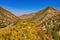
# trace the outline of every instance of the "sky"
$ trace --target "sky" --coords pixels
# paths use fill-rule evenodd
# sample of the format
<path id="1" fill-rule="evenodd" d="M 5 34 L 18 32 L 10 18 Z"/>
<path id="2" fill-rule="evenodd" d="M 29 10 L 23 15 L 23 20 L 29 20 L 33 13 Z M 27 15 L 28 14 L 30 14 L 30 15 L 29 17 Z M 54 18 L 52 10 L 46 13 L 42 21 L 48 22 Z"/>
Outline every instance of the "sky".
<path id="1" fill-rule="evenodd" d="M 37 12 L 49 6 L 50 6 L 58 10 L 60 10 L 60 0 L 0 0 L 0 6 L 9 11 L 18 16 L 25 14 L 27 14 Z"/>

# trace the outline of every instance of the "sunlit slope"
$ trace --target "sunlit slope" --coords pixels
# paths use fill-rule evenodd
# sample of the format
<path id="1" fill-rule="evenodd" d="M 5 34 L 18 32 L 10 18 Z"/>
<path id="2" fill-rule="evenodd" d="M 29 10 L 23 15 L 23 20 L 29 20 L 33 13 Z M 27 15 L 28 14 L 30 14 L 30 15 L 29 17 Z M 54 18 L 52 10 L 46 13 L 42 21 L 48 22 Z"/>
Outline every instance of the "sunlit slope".
<path id="1" fill-rule="evenodd" d="M 19 20 L 18 22 L 14 22 L 14 23 L 7 26 L 8 27 L 0 28 L 0 40 L 60 40 L 60 12 L 50 7 L 46 8 L 45 10 L 38 12 L 35 14 L 33 15 L 36 15 L 32 17 L 31 18 L 30 20 L 30 15 L 28 18 L 27 18 L 24 20 Z M 26 17 L 25 15 L 24 17 Z M 28 19 L 29 20 L 25 20 Z M 12 19 L 13 19 L 13 18 L 12 17 Z"/>
<path id="2" fill-rule="evenodd" d="M 0 40 L 48 40 L 46 39 L 50 40 L 51 38 L 48 33 L 47 35 L 44 31 L 43 33 L 43 30 L 38 28 L 40 24 L 41 23 L 38 23 L 28 22 L 24 20 L 20 22 L 18 22 L 12 26 L 10 27 L 5 27 L 7 28 L 0 29 Z"/>
<path id="3" fill-rule="evenodd" d="M 53 39 L 56 40 L 60 40 L 60 14 L 59 14 L 55 16 L 54 16 L 51 18 L 50 18 L 42 23 L 41 22 L 40 27 L 42 27 L 46 29 L 45 31 L 49 31 L 51 34 Z"/>
<path id="4" fill-rule="evenodd" d="M 57 15 L 60 14 L 60 11 L 57 10 L 49 6 L 37 12 L 30 14 L 26 14 L 19 17 L 21 19 L 23 19 L 34 22 L 41 22 L 41 23 L 49 19 L 49 18 L 53 18 L 52 17 Z"/>
<path id="5" fill-rule="evenodd" d="M 42 22 L 48 20 L 49 18 L 53 18 L 51 17 L 58 15 L 56 14 L 60 14 L 60 12 L 57 10 L 51 7 L 48 7 L 40 11 L 35 13 L 35 14 L 30 20 L 30 21 L 37 22 Z"/>
<path id="6" fill-rule="evenodd" d="M 6 28 L 1 28 L 0 31 L 0 40 L 60 40 L 60 14 L 58 15 L 57 15 L 51 18 L 46 21 L 42 22 L 44 23 L 36 22 L 28 22 L 25 20 L 20 21 L 15 23 L 14 25 L 5 27 Z"/>

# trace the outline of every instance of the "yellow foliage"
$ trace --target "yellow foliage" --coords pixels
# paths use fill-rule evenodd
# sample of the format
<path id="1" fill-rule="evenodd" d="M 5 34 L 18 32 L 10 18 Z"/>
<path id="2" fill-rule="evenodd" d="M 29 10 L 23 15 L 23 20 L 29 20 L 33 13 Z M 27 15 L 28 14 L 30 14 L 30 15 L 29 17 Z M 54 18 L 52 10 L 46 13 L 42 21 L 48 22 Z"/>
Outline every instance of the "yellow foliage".
<path id="1" fill-rule="evenodd" d="M 12 26 L 10 26 L 14 28 L 8 28 L 10 27 L 7 28 L 2 29 L 4 30 L 0 29 L 0 40 L 1 40 L 5 39 L 3 40 L 7 39 L 5 40 L 42 40 L 42 38 L 39 34 L 38 36 L 38 33 L 36 29 L 40 24 L 40 23 L 27 22 L 26 22 L 25 20 L 22 21 L 17 23 L 16 25 Z M 46 39 L 48 36 L 46 37 L 45 33 L 44 36 L 45 34 Z M 46 40 L 45 38 L 43 39 Z M 3 35 L 3 36 L 2 37 L 2 35 Z M 2 39 L 2 38 L 3 38 L 3 39 Z"/>

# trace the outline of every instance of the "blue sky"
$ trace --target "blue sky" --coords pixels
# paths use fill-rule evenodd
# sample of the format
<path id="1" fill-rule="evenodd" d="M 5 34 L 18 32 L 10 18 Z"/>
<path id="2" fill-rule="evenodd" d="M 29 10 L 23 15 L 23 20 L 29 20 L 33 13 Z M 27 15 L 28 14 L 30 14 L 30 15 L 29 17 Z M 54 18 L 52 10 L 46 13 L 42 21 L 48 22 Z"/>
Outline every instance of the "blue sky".
<path id="1" fill-rule="evenodd" d="M 60 0 L 0 0 L 0 6 L 1 6 L 7 10 L 11 11 L 12 13 L 18 16 L 23 14 L 27 14 L 36 12 L 47 7 L 47 6 L 51 6 L 56 9 L 59 10 L 60 10 Z"/>

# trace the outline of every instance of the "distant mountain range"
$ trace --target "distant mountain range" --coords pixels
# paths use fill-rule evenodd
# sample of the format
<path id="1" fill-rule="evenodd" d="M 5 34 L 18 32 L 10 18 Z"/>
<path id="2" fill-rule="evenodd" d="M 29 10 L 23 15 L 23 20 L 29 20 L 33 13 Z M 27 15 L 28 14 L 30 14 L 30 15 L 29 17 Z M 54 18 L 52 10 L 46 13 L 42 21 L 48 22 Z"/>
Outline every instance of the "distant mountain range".
<path id="1" fill-rule="evenodd" d="M 29 20 L 36 14 L 33 13 L 31 14 L 26 14 L 19 16 L 20 19 L 25 20 Z"/>

